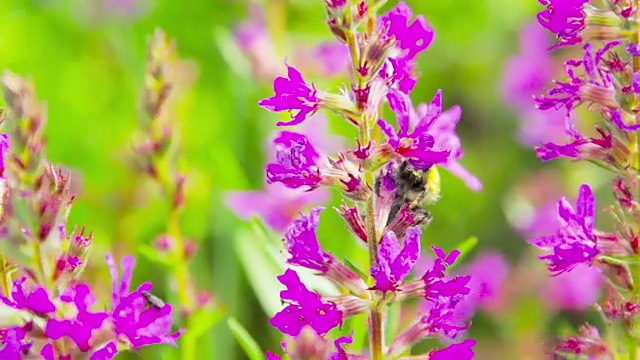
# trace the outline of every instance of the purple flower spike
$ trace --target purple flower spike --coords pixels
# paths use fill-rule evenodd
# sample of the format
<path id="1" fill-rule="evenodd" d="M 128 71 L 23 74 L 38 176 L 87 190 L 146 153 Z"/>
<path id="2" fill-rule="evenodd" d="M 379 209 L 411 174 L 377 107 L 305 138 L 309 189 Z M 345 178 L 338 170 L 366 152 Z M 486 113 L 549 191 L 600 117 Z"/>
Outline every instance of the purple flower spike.
<path id="1" fill-rule="evenodd" d="M 596 204 L 596 200 L 589 185 L 583 184 L 580 188 L 575 210 L 564 197 L 558 203 L 558 218 L 561 227 L 555 235 L 536 238 L 528 241 L 532 244 L 551 253 L 547 255 L 540 256 L 540 259 L 545 260 L 549 271 L 555 275 L 571 270 L 579 264 L 585 264 L 590 265 L 599 252 L 596 245 L 596 238 L 594 231 Z"/>
<path id="2" fill-rule="evenodd" d="M 261 100 L 257 104 L 272 112 L 291 111 L 297 111 L 292 120 L 288 122 L 278 122 L 277 126 L 290 126 L 297 125 L 303 122 L 309 114 L 313 114 L 319 108 L 320 102 L 316 96 L 317 92 L 316 89 L 307 85 L 299 71 L 293 67 L 287 65 L 288 71 L 288 78 L 278 77 L 274 80 L 273 86 L 275 94 L 273 97 Z"/>
<path id="3" fill-rule="evenodd" d="M 437 92 L 429 107 L 427 113 L 419 121 L 409 134 L 410 105 L 407 95 L 395 90 L 391 89 L 387 97 L 391 108 L 396 115 L 399 130 L 397 133 L 391 125 L 383 120 L 379 120 L 378 124 L 386 135 L 388 139 L 388 143 L 398 155 L 408 159 L 412 165 L 423 170 L 429 169 L 432 165 L 446 162 L 450 154 L 449 150 L 438 151 L 433 150 L 435 143 L 434 137 L 427 132 L 441 113 L 442 109 L 441 91 Z"/>
<path id="4" fill-rule="evenodd" d="M 296 272 L 288 268 L 283 275 L 278 276 L 279 281 L 286 286 L 286 290 L 281 291 L 280 295 L 282 300 L 289 303 L 283 310 L 278 313 L 270 320 L 270 324 L 286 334 L 292 336 L 297 336 L 304 326 L 310 325 L 320 336 L 325 335 L 328 331 L 341 324 L 343 317 L 342 313 L 336 309 L 335 305 L 331 303 L 324 303 L 318 294 L 308 290 L 300 280 Z"/>
<path id="5" fill-rule="evenodd" d="M 285 234 L 285 240 L 284 244 L 286 249 L 292 257 L 286 261 L 290 264 L 297 265 L 325 273 L 329 270 L 329 266 L 334 260 L 333 256 L 327 253 L 321 248 L 317 238 L 316 233 L 320 218 L 320 212 L 325 209 L 322 207 L 316 207 L 309 212 L 309 217 L 303 215 L 292 223 Z"/>
<path id="6" fill-rule="evenodd" d="M 472 349 L 475 345 L 476 341 L 472 339 L 467 339 L 461 343 L 453 344 L 446 348 L 429 353 L 429 360 L 472 360 L 474 357 L 474 353 Z"/>
<path id="7" fill-rule="evenodd" d="M 410 24 L 408 24 L 413 15 L 412 10 L 405 2 L 401 1 L 389 12 L 381 17 L 380 21 L 388 27 L 388 35 L 396 38 L 398 48 L 402 49 L 406 54 L 404 57 L 405 60 L 412 60 L 421 52 L 428 48 L 434 39 L 434 33 L 433 28 L 429 25 L 424 16 L 417 16 L 415 20 Z"/>
<path id="8" fill-rule="evenodd" d="M 390 231 L 385 233 L 381 240 L 380 249 L 376 261 L 376 265 L 371 268 L 371 273 L 375 280 L 375 284 L 374 289 L 382 291 L 395 291 L 397 284 L 403 280 L 411 270 L 419 258 L 420 254 L 420 241 L 421 231 L 419 227 L 412 227 L 406 230 L 404 241 L 404 246 L 400 250 L 400 244 L 395 234 Z"/>
<path id="9" fill-rule="evenodd" d="M 311 189 L 318 187 L 322 181 L 317 162 L 319 161 L 320 156 L 305 135 L 293 132 L 284 131 L 273 141 L 277 148 L 276 157 L 276 162 L 267 164 L 266 169 L 268 183 L 279 182 L 290 188 L 299 188 L 307 185 Z"/>
<path id="10" fill-rule="evenodd" d="M 539 2 L 547 8 L 537 14 L 537 18 L 540 24 L 555 34 L 561 42 L 552 47 L 554 48 L 572 45 L 580 43 L 582 40 L 579 35 L 584 25 L 584 14 L 582 7 L 589 0 L 539 0 Z"/>

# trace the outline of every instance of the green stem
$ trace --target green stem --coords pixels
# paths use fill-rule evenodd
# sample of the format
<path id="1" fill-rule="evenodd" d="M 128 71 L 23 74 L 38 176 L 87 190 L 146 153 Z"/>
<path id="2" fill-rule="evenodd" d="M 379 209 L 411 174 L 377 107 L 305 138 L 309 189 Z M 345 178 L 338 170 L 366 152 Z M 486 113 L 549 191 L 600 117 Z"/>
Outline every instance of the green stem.
<path id="1" fill-rule="evenodd" d="M 286 33 L 287 29 L 286 22 L 287 9 L 286 6 L 287 0 L 270 0 L 264 3 L 266 15 L 265 17 L 267 29 L 274 45 L 274 49 L 278 57 L 280 57 L 284 55 L 286 44 Z"/>
<path id="2" fill-rule="evenodd" d="M 369 316 L 370 360 L 382 360 L 383 358 L 384 341 L 383 330 L 383 315 L 380 307 L 377 303 L 377 299 L 373 299 L 376 303 L 374 307 L 370 310 Z M 371 195 L 366 204 L 366 210 L 365 219 L 368 238 L 368 248 L 369 252 L 370 266 L 374 266 L 378 255 L 378 238 L 376 233 L 375 218 L 375 197 Z"/>
<path id="3" fill-rule="evenodd" d="M 0 254 L 0 271 L 2 271 L 2 290 L 5 297 L 9 298 L 11 293 L 11 274 L 10 274 L 6 257 L 4 255 Z"/>

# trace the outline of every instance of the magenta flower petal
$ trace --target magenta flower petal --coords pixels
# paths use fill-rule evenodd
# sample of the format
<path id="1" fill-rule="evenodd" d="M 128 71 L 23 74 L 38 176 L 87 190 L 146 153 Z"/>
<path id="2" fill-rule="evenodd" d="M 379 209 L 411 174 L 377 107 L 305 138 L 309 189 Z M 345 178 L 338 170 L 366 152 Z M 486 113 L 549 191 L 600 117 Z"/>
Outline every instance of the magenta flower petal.
<path id="1" fill-rule="evenodd" d="M 5 172 L 6 166 L 6 162 L 9 149 L 10 145 L 10 141 L 8 135 L 6 134 L 0 134 L 0 178 L 5 178 L 6 176 Z"/>
<path id="2" fill-rule="evenodd" d="M 172 306 L 167 304 L 160 308 L 153 306 L 149 307 L 144 292 L 151 291 L 152 283 L 145 283 L 141 285 L 133 292 L 129 292 L 135 261 L 134 256 L 126 256 L 121 260 L 122 274 L 120 279 L 118 269 L 111 254 L 106 255 L 112 279 L 112 296 L 114 300 L 110 314 L 110 319 L 118 336 L 127 338 L 134 348 L 163 343 L 176 346 L 176 339 L 181 335 L 181 331 L 171 333 L 173 321 Z"/>
<path id="3" fill-rule="evenodd" d="M 9 306 L 19 309 L 27 309 L 37 314 L 47 314 L 55 312 L 56 308 L 45 289 L 39 286 L 31 291 L 28 290 L 26 284 L 27 279 L 25 276 L 13 281 L 11 293 L 11 299 L 0 295 L 0 300 Z"/>
<path id="4" fill-rule="evenodd" d="M 234 191 L 228 192 L 225 198 L 225 204 L 240 218 L 244 220 L 250 220 L 254 215 L 263 220 L 269 227 L 278 232 L 284 232 L 288 226 L 300 212 L 310 205 L 318 205 L 326 202 L 329 196 L 328 192 L 321 188 L 311 192 L 303 191 L 300 189 L 291 189 L 280 183 L 265 184 L 265 189 L 261 191 Z"/>
<path id="5" fill-rule="evenodd" d="M 28 330 L 29 324 L 24 327 L 13 327 L 0 329 L 0 340 L 3 344 L 0 348 L 0 358 L 8 360 L 21 360 L 23 355 L 27 355 L 32 347 L 33 343 L 32 341 L 25 338 L 26 333 L 24 329 Z"/>
<path id="6" fill-rule="evenodd" d="M 460 343 L 451 345 L 446 348 L 429 353 L 429 360 L 472 360 L 474 357 L 474 353 L 472 349 L 475 345 L 476 341 L 472 339 L 468 339 Z"/>
<path id="7" fill-rule="evenodd" d="M 552 308 L 560 310 L 588 310 L 596 303 L 599 297 L 602 283 L 604 279 L 599 269 L 582 264 L 579 264 L 569 272 L 565 272 L 553 277 L 549 277 L 544 289 L 544 299 Z"/>
<path id="8" fill-rule="evenodd" d="M 418 260 L 420 255 L 420 241 L 421 231 L 419 227 L 410 227 L 406 232 L 402 249 L 397 238 L 394 233 L 390 231 L 385 233 L 382 238 L 378 255 L 375 266 L 371 268 L 371 273 L 375 280 L 375 289 L 382 291 L 394 291 L 398 283 L 403 281 Z"/>
<path id="9" fill-rule="evenodd" d="M 615 96 L 616 90 L 613 84 L 612 75 L 606 72 L 601 69 L 604 55 L 607 51 L 616 46 L 620 45 L 620 41 L 614 41 L 608 43 L 594 53 L 594 49 L 592 44 L 588 43 L 584 45 L 584 55 L 582 60 L 569 60 L 565 62 L 565 71 L 569 78 L 568 82 L 554 81 L 554 88 L 548 91 L 546 96 L 536 98 L 539 109 L 544 110 L 553 108 L 558 109 L 564 108 L 568 116 L 576 106 L 583 101 L 597 101 L 606 103 L 611 106 L 615 100 Z M 593 99 L 588 94 L 598 93 L 598 99 Z M 580 70 L 584 71 L 584 75 L 582 75 Z"/>
<path id="10" fill-rule="evenodd" d="M 353 343 L 353 337 L 351 336 L 341 336 L 334 341 L 334 345 L 335 345 L 337 351 L 334 353 L 330 354 L 330 356 L 329 360 L 348 360 L 349 358 L 348 354 L 346 352 L 343 348 L 344 345 L 351 344 Z"/>
<path id="11" fill-rule="evenodd" d="M 580 32 L 584 26 L 584 14 L 582 7 L 589 0 L 538 0 L 546 9 L 537 14 L 537 18 L 540 24 L 556 35 L 560 42 L 553 47 L 569 46 L 580 43 L 582 40 L 579 35 Z"/>
<path id="12" fill-rule="evenodd" d="M 306 136 L 295 132 L 284 131 L 273 141 L 277 148 L 276 158 L 276 162 L 270 163 L 266 165 L 267 179 L 268 183 L 280 182 L 290 188 L 296 188 L 307 186 L 311 189 L 318 187 L 321 181 L 320 171 L 317 163 L 320 156 Z"/>
<path id="13" fill-rule="evenodd" d="M 479 307 L 490 305 L 500 300 L 501 294 L 502 286 L 507 276 L 508 270 L 508 264 L 501 254 L 492 252 L 486 252 L 477 257 L 473 262 L 456 273 L 461 274 L 467 274 L 471 276 L 468 286 L 470 290 L 469 294 L 456 306 L 454 318 L 456 322 L 461 323 L 468 321 Z"/>
<path id="14" fill-rule="evenodd" d="M 70 318 L 57 319 L 53 318 L 48 320 L 45 328 L 45 335 L 53 340 L 57 340 L 63 337 L 69 337 L 83 353 L 91 349 L 89 342 L 91 340 L 93 331 L 102 328 L 103 322 L 109 315 L 105 312 L 94 312 L 87 309 L 94 304 L 95 300 L 88 285 L 80 283 L 72 288 L 68 293 L 61 296 L 60 300 L 75 307 L 75 316 Z"/>
<path id="15" fill-rule="evenodd" d="M 119 353 L 116 342 L 111 341 L 101 348 L 96 351 L 90 356 L 89 360 L 111 360 Z"/>
<path id="16" fill-rule="evenodd" d="M 318 241 L 316 233 L 320 219 L 320 212 L 325 209 L 322 207 L 316 207 L 310 211 L 309 216 L 303 215 L 291 224 L 285 234 L 285 239 L 284 244 L 287 251 L 291 256 L 287 261 L 289 264 L 296 265 L 319 271 L 324 273 L 329 270 L 329 265 L 334 261 L 333 257 L 322 249 Z"/>
<path id="17" fill-rule="evenodd" d="M 575 208 L 563 197 L 558 203 L 558 218 L 561 228 L 553 235 L 536 238 L 528 242 L 550 253 L 539 258 L 545 260 L 549 271 L 554 274 L 558 274 L 571 270 L 580 263 L 590 265 L 599 252 L 596 246 L 596 238 L 594 231 L 596 200 L 589 185 L 583 184 L 580 189 Z"/>
<path id="18" fill-rule="evenodd" d="M 470 276 L 458 276 L 448 281 L 445 280 L 445 272 L 447 268 L 453 264 L 460 253 L 458 250 L 453 250 L 448 256 L 439 248 L 432 246 L 433 251 L 437 255 L 431 268 L 423 275 L 422 279 L 425 285 L 425 293 L 424 295 L 427 300 L 435 301 L 442 297 L 459 297 L 469 294 L 470 290 L 467 286 L 470 280 Z"/>
<path id="19" fill-rule="evenodd" d="M 318 109 L 320 104 L 319 100 L 316 96 L 317 91 L 313 87 L 309 87 L 304 80 L 300 72 L 293 67 L 287 65 L 288 73 L 288 78 L 280 77 L 276 78 L 273 86 L 275 94 L 273 97 L 261 100 L 257 104 L 270 111 L 275 112 L 287 111 L 296 112 L 291 121 L 287 122 L 278 122 L 277 126 L 291 126 L 300 124 L 306 119 L 308 115 L 312 114 Z"/>
<path id="20" fill-rule="evenodd" d="M 285 334 L 292 336 L 297 336 L 304 326 L 310 325 L 320 336 L 325 335 L 328 331 L 341 324 L 343 317 L 342 313 L 338 310 L 334 304 L 323 302 L 318 294 L 308 290 L 300 280 L 296 272 L 288 268 L 283 275 L 278 276 L 279 281 L 286 286 L 286 290 L 281 291 L 280 295 L 282 300 L 288 304 L 283 310 L 274 315 L 270 321 L 271 325 L 277 328 Z"/>
<path id="21" fill-rule="evenodd" d="M 428 48 L 434 39 L 434 33 L 433 29 L 427 22 L 424 16 L 417 16 L 415 20 L 409 24 L 410 19 L 412 18 L 413 14 L 409 6 L 402 0 L 391 10 L 380 18 L 380 21 L 388 27 L 388 35 L 396 38 L 397 43 L 397 47 L 403 50 L 405 54 L 405 59 L 410 60 L 414 59 L 418 54 Z"/>
<path id="22" fill-rule="evenodd" d="M 427 132 L 433 123 L 441 113 L 441 96 L 438 92 L 429 107 L 427 113 L 419 121 L 411 132 L 409 128 L 410 110 L 410 104 L 406 95 L 391 88 L 387 98 L 392 109 L 396 115 L 399 130 L 396 132 L 390 124 L 380 119 L 378 124 L 387 137 L 389 146 L 400 156 L 408 159 L 411 164 L 423 170 L 429 169 L 432 165 L 444 163 L 448 160 L 450 153 L 449 149 L 439 151 L 435 150 L 434 146 L 436 142 L 434 136 Z"/>

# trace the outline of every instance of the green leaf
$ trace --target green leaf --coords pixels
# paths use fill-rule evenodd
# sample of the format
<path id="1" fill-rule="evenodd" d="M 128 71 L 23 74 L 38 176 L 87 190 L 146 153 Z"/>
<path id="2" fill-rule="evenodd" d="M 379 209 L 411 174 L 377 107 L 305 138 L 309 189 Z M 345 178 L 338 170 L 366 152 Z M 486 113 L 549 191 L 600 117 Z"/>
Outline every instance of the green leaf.
<path id="1" fill-rule="evenodd" d="M 386 341 L 389 345 L 394 339 L 394 337 L 397 332 L 400 320 L 401 311 L 401 307 L 399 303 L 393 303 L 388 308 L 389 310 L 387 314 L 387 320 L 385 326 Z"/>
<path id="2" fill-rule="evenodd" d="M 282 236 L 277 235 L 273 232 L 265 225 L 263 221 L 256 217 L 253 217 L 250 222 L 253 230 L 257 235 L 262 237 L 265 241 L 271 244 L 281 244 Z"/>
<path id="3" fill-rule="evenodd" d="M 161 264 L 168 267 L 172 266 L 172 263 L 165 257 L 161 257 L 156 249 L 151 246 L 144 244 L 138 246 L 138 251 L 139 253 L 150 261 L 156 263 Z"/>
<path id="4" fill-rule="evenodd" d="M 360 276 L 360 277 L 366 281 L 369 277 L 370 276 L 365 273 L 348 259 L 349 258 L 343 258 L 342 260 L 345 265 L 350 269 Z"/>
<path id="5" fill-rule="evenodd" d="M 236 339 L 250 360 L 264 360 L 264 354 L 255 340 L 249 333 L 234 317 L 230 317 L 227 321 L 228 326 Z"/>
<path id="6" fill-rule="evenodd" d="M 187 337 L 197 338 L 201 336 L 214 326 L 218 321 L 220 321 L 227 310 L 225 306 L 212 309 L 208 310 L 201 310 L 195 313 L 191 318 L 187 332 L 185 332 L 184 336 Z"/>
<path id="7" fill-rule="evenodd" d="M 242 78 L 247 78 L 248 74 L 252 74 L 251 65 L 247 59 L 247 57 L 243 55 L 241 50 L 234 39 L 232 33 L 228 30 L 222 27 L 214 28 L 213 36 L 218 48 L 222 50 L 220 53 L 227 64 L 229 69 L 236 72 L 236 75 Z"/>
<path id="8" fill-rule="evenodd" d="M 280 300 L 279 292 L 282 286 L 276 278 L 279 275 L 283 272 L 284 268 L 278 264 L 267 250 L 268 244 L 264 237 L 258 235 L 254 232 L 244 229 L 240 229 L 234 238 L 234 246 L 239 260 L 243 268 L 249 282 L 261 306 L 268 316 L 271 316 L 278 312 L 282 306 Z"/>
<path id="9" fill-rule="evenodd" d="M 460 251 L 460 254 L 453 265 L 449 267 L 449 271 L 453 268 L 458 264 L 460 264 L 462 259 L 463 259 L 474 249 L 478 242 L 478 238 L 474 236 L 471 236 L 456 246 L 456 250 Z"/>

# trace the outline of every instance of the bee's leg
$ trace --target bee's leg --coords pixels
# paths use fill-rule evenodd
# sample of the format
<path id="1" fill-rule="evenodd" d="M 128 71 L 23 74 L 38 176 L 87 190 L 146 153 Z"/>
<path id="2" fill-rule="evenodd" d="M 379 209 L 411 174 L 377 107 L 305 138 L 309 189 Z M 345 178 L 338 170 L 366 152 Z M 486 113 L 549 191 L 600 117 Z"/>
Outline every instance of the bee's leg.
<path id="1" fill-rule="evenodd" d="M 410 209 L 411 211 L 415 211 L 418 209 L 423 209 L 422 205 L 427 195 L 427 191 L 423 191 L 412 201 L 411 202 Z"/>
<path id="2" fill-rule="evenodd" d="M 395 201 L 392 205 L 389 213 L 387 222 L 385 226 L 387 226 L 394 220 L 401 209 L 404 205 L 405 204 L 401 201 Z"/>
<path id="3" fill-rule="evenodd" d="M 421 207 L 414 210 L 413 209 L 414 217 L 414 226 L 421 226 L 425 227 L 429 225 L 432 220 L 433 216 L 429 211 Z"/>

